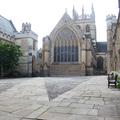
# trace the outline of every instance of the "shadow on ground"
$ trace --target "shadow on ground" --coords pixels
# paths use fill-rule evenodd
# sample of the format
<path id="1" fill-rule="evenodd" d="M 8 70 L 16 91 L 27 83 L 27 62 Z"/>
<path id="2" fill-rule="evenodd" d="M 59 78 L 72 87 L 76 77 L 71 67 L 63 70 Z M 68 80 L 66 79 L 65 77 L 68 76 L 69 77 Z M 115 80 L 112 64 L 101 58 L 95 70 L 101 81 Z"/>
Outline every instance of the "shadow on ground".
<path id="1" fill-rule="evenodd" d="M 89 79 L 86 77 L 81 77 L 81 79 L 77 77 L 73 77 L 75 78 L 64 78 L 66 79 L 62 78 L 59 78 L 55 79 L 57 78 L 50 79 L 52 78 L 45 79 L 45 83 L 49 99 L 50 100 L 51 100 L 68 91 L 74 88 L 81 83 L 86 81 Z"/>

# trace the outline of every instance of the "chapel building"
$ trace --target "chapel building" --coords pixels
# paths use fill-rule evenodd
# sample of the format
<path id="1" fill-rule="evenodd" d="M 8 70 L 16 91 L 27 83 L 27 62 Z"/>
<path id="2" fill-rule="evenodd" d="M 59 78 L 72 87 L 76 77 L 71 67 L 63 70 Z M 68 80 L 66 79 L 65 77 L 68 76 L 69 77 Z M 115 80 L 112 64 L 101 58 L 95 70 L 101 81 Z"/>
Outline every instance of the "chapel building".
<path id="1" fill-rule="evenodd" d="M 44 76 L 73 76 L 88 75 L 101 74 L 105 74 L 106 72 L 106 59 L 107 43 L 105 42 L 101 42 L 97 43 L 96 36 L 96 29 L 95 16 L 95 12 L 92 4 L 91 10 L 91 14 L 87 15 L 84 11 L 84 6 L 82 9 L 82 14 L 80 15 L 79 16 L 75 9 L 73 6 L 72 15 L 72 19 L 68 14 L 66 10 L 65 12 L 60 20 L 53 30 L 50 34 L 50 35 L 43 38 L 43 44 L 42 53 L 41 66 L 40 68 Z M 103 50 L 99 49 L 99 48 L 103 46 Z M 98 63 L 100 64 L 98 67 Z"/>

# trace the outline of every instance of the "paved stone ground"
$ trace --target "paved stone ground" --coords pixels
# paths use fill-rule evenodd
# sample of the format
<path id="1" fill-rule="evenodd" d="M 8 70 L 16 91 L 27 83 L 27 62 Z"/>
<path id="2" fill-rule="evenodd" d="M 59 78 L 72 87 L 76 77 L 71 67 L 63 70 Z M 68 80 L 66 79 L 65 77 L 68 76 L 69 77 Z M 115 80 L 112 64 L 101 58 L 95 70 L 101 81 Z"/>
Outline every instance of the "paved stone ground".
<path id="1" fill-rule="evenodd" d="M 0 80 L 0 94 L 3 90 L 4 91 L 16 85 L 17 84 L 18 84 L 22 81 L 18 79 L 11 80 L 13 79 L 8 80 L 10 79 L 5 79 L 3 80 L 4 79 Z"/>
<path id="2" fill-rule="evenodd" d="M 62 78 L 37 78 L 27 79 L 18 80 L 18 84 L 14 84 L 13 86 L 7 88 L 0 93 L 0 120 L 120 120 L 120 90 L 112 87 L 108 89 L 107 86 L 107 77 L 105 76 L 93 76 L 95 77 L 80 78 L 82 77 Z M 46 83 L 45 81 L 49 79 L 50 80 L 54 79 L 55 81 L 58 80 L 62 79 L 67 80 L 71 79 L 76 81 L 76 80 L 85 79 L 84 82 L 79 82 L 78 81 L 78 85 L 75 84 L 76 82 L 72 82 L 76 85 L 70 89 L 67 89 L 70 91 L 64 90 L 68 92 L 63 93 L 65 94 L 59 93 L 62 95 L 60 95 L 54 99 L 52 98 L 49 102 L 48 93 L 48 89 L 46 89 Z"/>

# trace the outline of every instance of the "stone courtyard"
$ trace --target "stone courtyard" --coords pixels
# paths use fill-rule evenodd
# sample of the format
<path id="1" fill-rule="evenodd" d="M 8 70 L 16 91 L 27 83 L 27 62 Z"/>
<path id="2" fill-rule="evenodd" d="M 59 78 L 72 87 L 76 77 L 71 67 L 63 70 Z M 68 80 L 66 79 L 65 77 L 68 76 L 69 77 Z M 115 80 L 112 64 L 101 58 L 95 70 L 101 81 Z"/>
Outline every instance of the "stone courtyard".
<path id="1" fill-rule="evenodd" d="M 8 79 L 1 79 L 0 82 L 0 120 L 120 120 L 120 90 L 111 86 L 108 90 L 107 83 L 107 77 L 105 76 L 88 76 L 86 77 L 52 77 L 38 78 L 40 77 L 34 78 L 30 78 Z"/>

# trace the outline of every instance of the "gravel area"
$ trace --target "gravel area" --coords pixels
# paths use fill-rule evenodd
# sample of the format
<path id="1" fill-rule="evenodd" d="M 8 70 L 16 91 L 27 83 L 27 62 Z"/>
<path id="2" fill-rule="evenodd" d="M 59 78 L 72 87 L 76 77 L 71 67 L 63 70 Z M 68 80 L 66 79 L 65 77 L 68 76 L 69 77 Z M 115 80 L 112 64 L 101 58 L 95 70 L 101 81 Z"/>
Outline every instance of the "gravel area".
<path id="1" fill-rule="evenodd" d="M 81 83 L 86 81 L 89 80 L 90 77 L 78 77 L 80 78 L 76 77 L 72 77 L 68 78 L 70 77 L 64 79 L 64 77 L 62 78 L 57 77 L 59 78 L 51 78 L 45 79 L 45 82 L 49 98 L 49 100 L 51 100 L 64 93 L 74 88 Z"/>

